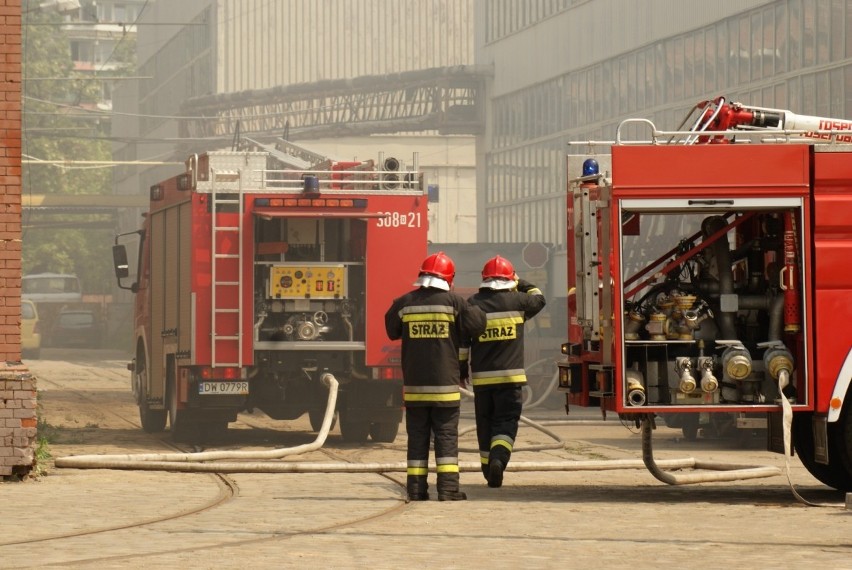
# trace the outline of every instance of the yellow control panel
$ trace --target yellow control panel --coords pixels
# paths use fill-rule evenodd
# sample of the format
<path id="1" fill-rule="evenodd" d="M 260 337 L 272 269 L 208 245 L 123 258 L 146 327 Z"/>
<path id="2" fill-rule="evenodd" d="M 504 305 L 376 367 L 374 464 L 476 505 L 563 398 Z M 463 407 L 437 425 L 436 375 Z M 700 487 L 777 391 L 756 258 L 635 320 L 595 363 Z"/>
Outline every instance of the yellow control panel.
<path id="1" fill-rule="evenodd" d="M 335 299 L 347 297 L 346 282 L 346 267 L 342 265 L 275 265 L 270 267 L 270 275 L 268 297 L 276 299 Z"/>

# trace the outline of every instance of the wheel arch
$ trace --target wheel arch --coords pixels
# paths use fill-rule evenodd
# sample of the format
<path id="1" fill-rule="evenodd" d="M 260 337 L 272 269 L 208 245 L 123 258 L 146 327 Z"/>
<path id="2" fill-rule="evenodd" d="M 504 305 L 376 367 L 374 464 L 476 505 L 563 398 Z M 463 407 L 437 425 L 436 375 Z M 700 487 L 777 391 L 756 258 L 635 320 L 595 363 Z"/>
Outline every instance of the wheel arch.
<path id="1" fill-rule="evenodd" d="M 827 418 L 828 423 L 834 423 L 840 420 L 841 414 L 848 403 L 848 398 L 850 387 L 850 383 L 852 383 L 852 349 L 851 347 L 844 360 L 844 362 L 837 377 L 830 399 L 828 403 Z M 838 406 L 831 406 L 834 401 L 839 402 Z"/>

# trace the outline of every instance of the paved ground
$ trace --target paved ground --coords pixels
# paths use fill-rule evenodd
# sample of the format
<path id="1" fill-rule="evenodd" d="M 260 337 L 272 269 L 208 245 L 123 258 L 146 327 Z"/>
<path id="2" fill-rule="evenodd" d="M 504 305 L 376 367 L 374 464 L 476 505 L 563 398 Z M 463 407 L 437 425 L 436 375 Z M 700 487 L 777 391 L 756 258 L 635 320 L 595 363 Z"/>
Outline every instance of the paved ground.
<path id="1" fill-rule="evenodd" d="M 502 489 L 488 489 L 479 473 L 462 473 L 462 485 L 471 500 L 453 503 L 435 501 L 405 504 L 400 474 L 234 474 L 221 479 L 212 475 L 137 471 L 55 469 L 36 481 L 0 484 L 0 568 L 57 567 L 116 568 L 167 567 L 202 568 L 403 568 L 426 567 L 461 568 L 721 568 L 852 568 L 852 513 L 843 507 L 844 496 L 817 483 L 794 457 L 790 474 L 799 491 L 811 500 L 833 506 L 808 508 L 795 500 L 785 477 L 673 487 L 662 484 L 645 471 L 507 473 Z M 81 356 L 61 354 L 53 362 L 33 363 L 32 368 L 43 380 L 42 413 L 56 430 L 53 456 L 166 450 L 157 438 L 143 434 L 120 416 L 134 418 L 122 360 L 76 361 Z M 565 441 L 561 449 L 516 453 L 514 461 L 564 461 L 641 458 L 639 436 L 617 421 L 597 422 L 598 412 L 577 410 L 571 422 L 548 426 Z M 692 457 L 714 461 L 784 467 L 784 457 L 762 451 L 757 440 L 740 448 L 725 440 L 683 441 L 679 431 L 661 427 L 654 436 L 658 459 Z M 399 462 L 404 458 L 404 433 L 394 444 L 346 445 L 335 429 L 325 446 L 330 453 L 316 452 L 289 461 Z M 305 421 L 279 423 L 274 430 L 232 430 L 223 448 L 260 449 L 297 445 L 313 440 Z M 524 427 L 518 447 L 551 442 L 544 434 Z M 566 419 L 556 410 L 529 410 L 529 415 L 544 420 Z M 474 436 L 462 436 L 462 448 L 475 446 Z M 474 453 L 463 452 L 461 461 L 476 461 Z"/>

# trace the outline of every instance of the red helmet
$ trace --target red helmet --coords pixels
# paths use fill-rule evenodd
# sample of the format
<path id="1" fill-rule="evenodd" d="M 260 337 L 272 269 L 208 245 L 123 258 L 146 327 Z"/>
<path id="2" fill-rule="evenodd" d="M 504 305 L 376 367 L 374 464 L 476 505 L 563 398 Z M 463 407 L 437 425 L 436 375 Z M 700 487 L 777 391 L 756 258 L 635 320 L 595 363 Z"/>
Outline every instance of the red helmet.
<path id="1" fill-rule="evenodd" d="M 453 280 L 455 273 L 455 265 L 451 258 L 442 252 L 438 252 L 427 257 L 421 265 L 420 276 L 427 275 L 432 275 L 444 279 L 448 284 L 452 285 Z"/>
<path id="2" fill-rule="evenodd" d="M 485 264 L 482 271 L 482 280 L 497 278 L 510 280 L 514 280 L 515 276 L 515 272 L 512 264 L 506 259 L 496 255 L 494 258 L 488 260 Z"/>

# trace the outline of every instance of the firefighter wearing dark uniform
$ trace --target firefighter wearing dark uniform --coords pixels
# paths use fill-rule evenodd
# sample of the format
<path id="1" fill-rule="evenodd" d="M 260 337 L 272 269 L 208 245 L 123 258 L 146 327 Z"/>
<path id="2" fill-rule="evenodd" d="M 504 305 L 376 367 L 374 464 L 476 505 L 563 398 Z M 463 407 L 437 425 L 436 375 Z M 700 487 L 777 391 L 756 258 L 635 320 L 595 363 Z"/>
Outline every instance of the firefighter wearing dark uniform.
<path id="1" fill-rule="evenodd" d="M 431 434 L 434 434 L 438 500 L 463 500 L 467 497 L 459 488 L 458 447 L 458 427 L 460 406 L 459 373 L 460 349 L 462 342 L 469 345 L 472 338 L 480 335 L 485 330 L 485 315 L 483 311 L 468 304 L 464 298 L 450 290 L 455 271 L 453 261 L 442 252 L 429 256 L 423 263 L 416 284 L 418 288 L 395 300 L 385 316 L 387 334 L 391 340 L 402 339 L 402 361 L 408 442 L 407 457 L 407 489 L 409 500 L 428 500 L 427 474 Z"/>
<path id="2" fill-rule="evenodd" d="M 512 452 L 522 408 L 522 388 L 526 381 L 524 366 L 524 322 L 539 313 L 545 305 L 545 297 L 535 285 L 518 278 L 511 263 L 499 255 L 487 261 L 482 272 L 483 281 L 478 292 L 468 299 L 470 303 L 483 309 L 488 317 L 485 332 L 473 340 L 470 350 L 471 383 L 474 391 L 477 435 L 482 469 L 490 487 L 501 487 L 503 474 Z"/>

